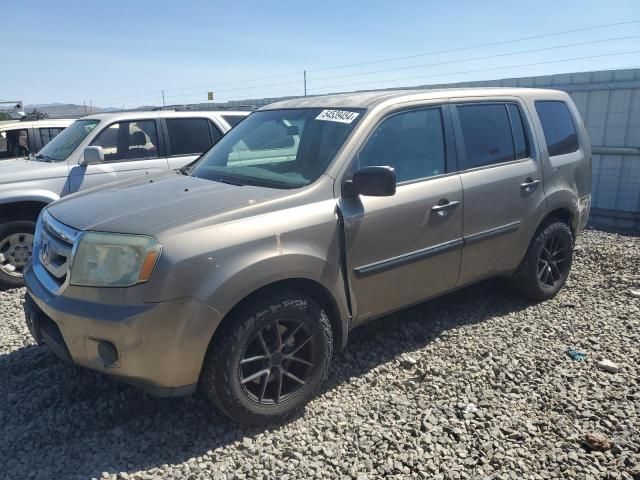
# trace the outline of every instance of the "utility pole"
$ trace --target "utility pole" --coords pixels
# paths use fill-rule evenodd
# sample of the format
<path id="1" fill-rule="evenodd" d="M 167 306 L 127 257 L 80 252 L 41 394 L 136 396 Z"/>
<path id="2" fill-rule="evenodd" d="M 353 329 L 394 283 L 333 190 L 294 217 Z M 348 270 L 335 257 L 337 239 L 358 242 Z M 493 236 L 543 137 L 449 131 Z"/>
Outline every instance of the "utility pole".
<path id="1" fill-rule="evenodd" d="M 304 71 L 304 95 L 306 98 L 307 94 L 307 73 L 305 69 Z"/>
<path id="2" fill-rule="evenodd" d="M 163 107 L 167 106 L 166 105 L 165 101 L 165 97 L 164 90 L 162 90 L 162 95 Z"/>
<path id="3" fill-rule="evenodd" d="M 93 112 L 92 101 L 90 98 L 90 114 L 93 115 Z"/>
<path id="4" fill-rule="evenodd" d="M 83 100 L 84 111 L 85 117 L 87 114 L 86 100 Z"/>

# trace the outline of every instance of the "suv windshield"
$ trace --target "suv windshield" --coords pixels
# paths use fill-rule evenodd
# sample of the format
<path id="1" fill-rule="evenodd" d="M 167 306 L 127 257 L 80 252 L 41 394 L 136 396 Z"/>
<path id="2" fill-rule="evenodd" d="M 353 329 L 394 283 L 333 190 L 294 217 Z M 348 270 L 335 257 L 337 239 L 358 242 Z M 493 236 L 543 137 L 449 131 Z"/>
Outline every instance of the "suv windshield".
<path id="1" fill-rule="evenodd" d="M 69 156 L 96 126 L 100 120 L 77 120 L 60 133 L 38 152 L 37 157 L 41 157 L 50 161 L 61 161 L 67 159 Z"/>
<path id="2" fill-rule="evenodd" d="M 337 152 L 362 115 L 362 110 L 333 110 L 317 108 L 262 111 L 253 113 L 226 134 L 194 167 L 192 176 L 231 183 L 257 185 L 276 188 L 297 188 L 310 184 L 323 174 Z"/>

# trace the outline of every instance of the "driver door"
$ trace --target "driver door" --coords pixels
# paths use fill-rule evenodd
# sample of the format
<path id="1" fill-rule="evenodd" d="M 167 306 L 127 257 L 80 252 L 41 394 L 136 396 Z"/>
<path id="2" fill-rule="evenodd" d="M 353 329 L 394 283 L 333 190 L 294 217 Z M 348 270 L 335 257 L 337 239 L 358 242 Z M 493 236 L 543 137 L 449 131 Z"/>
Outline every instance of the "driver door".
<path id="1" fill-rule="evenodd" d="M 395 169 L 398 181 L 395 195 L 387 197 L 369 197 L 341 198 L 339 206 L 343 217 L 348 275 L 354 306 L 354 325 L 367 320 L 421 301 L 453 288 L 457 281 L 461 263 L 463 198 L 460 176 L 456 172 L 452 130 L 447 107 L 430 106 L 392 113 L 380 122 L 358 154 L 351 171 L 367 166 L 390 166 Z"/>
<path id="2" fill-rule="evenodd" d="M 130 120 L 113 123 L 100 132 L 90 145 L 102 147 L 104 154 L 104 163 L 74 166 L 70 172 L 70 193 L 127 178 L 168 170 L 168 163 L 159 137 L 160 125 L 157 119 L 145 119 L 143 120 Z"/>

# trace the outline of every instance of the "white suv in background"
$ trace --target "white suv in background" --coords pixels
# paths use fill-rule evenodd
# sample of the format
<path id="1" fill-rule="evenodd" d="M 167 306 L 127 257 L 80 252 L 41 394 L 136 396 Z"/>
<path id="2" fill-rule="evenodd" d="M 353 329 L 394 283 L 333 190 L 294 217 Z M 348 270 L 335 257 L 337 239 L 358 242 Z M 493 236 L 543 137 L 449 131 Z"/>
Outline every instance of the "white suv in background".
<path id="1" fill-rule="evenodd" d="M 154 111 L 98 114 L 78 119 L 54 138 L 35 155 L 25 158 L 0 161 L 0 287 L 17 287 L 22 285 L 22 272 L 31 259 L 33 236 L 38 215 L 46 205 L 66 195 L 117 180 L 163 171 L 181 168 L 192 162 L 221 138 L 231 128 L 250 113 L 245 111 Z"/>

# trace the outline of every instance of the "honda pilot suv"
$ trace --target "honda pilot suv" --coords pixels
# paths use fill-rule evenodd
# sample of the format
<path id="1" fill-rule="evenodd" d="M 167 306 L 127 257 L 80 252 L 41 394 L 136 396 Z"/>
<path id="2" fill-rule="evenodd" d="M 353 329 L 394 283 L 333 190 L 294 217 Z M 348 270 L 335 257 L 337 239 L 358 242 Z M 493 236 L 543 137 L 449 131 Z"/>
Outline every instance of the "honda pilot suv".
<path id="1" fill-rule="evenodd" d="M 33 337 L 63 358 L 139 386 L 159 396 L 190 394 L 199 385 L 221 411 L 239 423 L 263 424 L 289 417 L 316 393 L 327 373 L 333 352 L 346 344 L 349 331 L 367 321 L 492 276 L 505 276 L 523 295 L 540 302 L 558 293 L 569 275 L 575 238 L 585 228 L 590 208 L 591 166 L 589 140 L 577 111 L 567 93 L 530 89 L 468 89 L 363 93 L 288 100 L 262 108 L 242 121 L 190 168 L 116 183 L 57 201 L 42 211 L 35 234 L 34 259 L 26 271 L 26 320 Z"/>
<path id="2" fill-rule="evenodd" d="M 0 161 L 0 287 L 9 288 L 22 286 L 24 269 L 31 259 L 35 223 L 40 212 L 46 205 L 66 195 L 121 179 L 179 168 L 191 163 L 248 113 L 240 111 L 202 112 L 161 112 L 131 112 L 92 115 L 75 121 L 66 129 L 53 133 L 53 128 L 49 128 L 50 141 L 36 154 L 23 159 L 6 160 Z M 25 140 L 28 130 L 24 129 Z M 43 121 L 47 126 L 51 121 Z"/>

